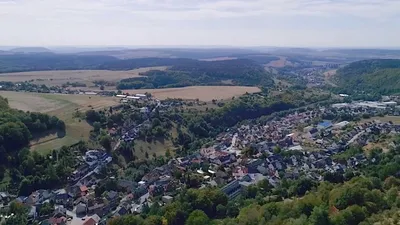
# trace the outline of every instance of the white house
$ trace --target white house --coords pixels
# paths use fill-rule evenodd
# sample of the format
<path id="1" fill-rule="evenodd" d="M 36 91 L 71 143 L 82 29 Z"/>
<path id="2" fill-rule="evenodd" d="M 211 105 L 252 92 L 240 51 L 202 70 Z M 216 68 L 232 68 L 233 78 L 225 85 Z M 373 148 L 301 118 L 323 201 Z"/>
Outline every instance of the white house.
<path id="1" fill-rule="evenodd" d="M 142 107 L 140 110 L 141 113 L 149 113 L 149 109 L 146 107 Z"/>

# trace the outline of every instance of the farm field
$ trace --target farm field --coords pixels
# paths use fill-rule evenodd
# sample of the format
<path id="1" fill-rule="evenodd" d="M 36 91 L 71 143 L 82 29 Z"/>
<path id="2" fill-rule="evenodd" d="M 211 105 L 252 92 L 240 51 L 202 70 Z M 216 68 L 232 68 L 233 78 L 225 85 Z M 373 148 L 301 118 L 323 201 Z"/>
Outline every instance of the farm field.
<path id="1" fill-rule="evenodd" d="M 386 116 L 384 117 L 372 117 L 371 119 L 375 120 L 379 120 L 383 122 L 388 122 L 390 121 L 397 125 L 400 125 L 400 116 Z"/>
<path id="2" fill-rule="evenodd" d="M 125 90 L 122 92 L 131 94 L 146 93 L 150 93 L 157 98 L 162 100 L 164 99 L 171 98 L 192 99 L 190 100 L 198 99 L 201 101 L 211 101 L 214 99 L 219 100 L 224 99 L 228 99 L 233 97 L 242 95 L 246 93 L 254 93 L 262 91 L 257 87 L 233 86 L 191 86 L 189 87 L 178 88 L 156 89 L 147 89 L 129 90 Z"/>
<path id="3" fill-rule="evenodd" d="M 49 71 L 34 71 L 30 72 L 8 73 L 0 74 L 0 81 L 20 82 L 27 81 L 32 81 L 36 84 L 43 84 L 51 86 L 60 86 L 68 82 L 73 83 L 75 82 L 84 83 L 89 87 L 94 85 L 92 81 L 101 80 L 115 82 L 119 81 L 123 79 L 134 77 L 140 77 L 139 73 L 142 73 L 151 70 L 164 70 L 168 67 L 147 67 L 133 70 L 125 71 L 92 70 L 71 70 Z"/>
<path id="4" fill-rule="evenodd" d="M 219 57 L 215 58 L 202 59 L 199 61 L 217 61 L 232 60 L 237 59 L 237 57 Z"/>
<path id="5" fill-rule="evenodd" d="M 279 60 L 275 60 L 270 62 L 267 64 L 265 65 L 268 67 L 274 67 L 279 68 L 287 66 L 291 66 L 292 64 L 292 63 L 288 61 L 286 57 L 278 57 L 280 58 Z"/>
<path id="6" fill-rule="evenodd" d="M 53 149 L 62 147 L 64 145 L 70 145 L 82 140 L 88 140 L 91 127 L 86 121 L 73 117 L 74 112 L 78 110 L 83 113 L 91 108 L 96 109 L 107 108 L 111 106 L 119 104 L 119 100 L 112 97 L 91 96 L 83 95 L 44 94 L 40 93 L 16 92 L 12 92 L 0 91 L 0 95 L 8 99 L 10 107 L 26 111 L 30 111 L 41 112 L 56 116 L 61 119 L 66 123 L 66 135 L 59 138 L 55 132 L 46 136 L 36 137 L 31 141 L 31 150 L 36 150 L 42 152 L 47 152 Z"/>
<path id="7" fill-rule="evenodd" d="M 400 125 L 400 116 L 385 116 L 383 117 L 372 117 L 368 119 L 362 119 L 361 122 L 363 123 L 372 121 L 377 120 L 384 122 L 390 122 L 390 121 L 394 123 L 392 124 Z"/>

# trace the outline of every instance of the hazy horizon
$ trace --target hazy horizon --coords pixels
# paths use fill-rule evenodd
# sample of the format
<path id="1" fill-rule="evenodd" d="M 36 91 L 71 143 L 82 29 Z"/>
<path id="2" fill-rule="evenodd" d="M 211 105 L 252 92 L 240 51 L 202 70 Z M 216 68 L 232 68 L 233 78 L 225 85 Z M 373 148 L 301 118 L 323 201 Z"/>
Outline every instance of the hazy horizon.
<path id="1" fill-rule="evenodd" d="M 386 0 L 225 0 L 67 0 L 0 0 L 0 27 L 4 31 L 0 37 L 0 46 L 71 47 L 116 47 L 123 46 L 139 48 L 154 47 L 226 47 L 230 48 L 279 47 L 322 48 L 400 48 L 400 40 L 397 36 L 400 32 L 400 1 Z"/>

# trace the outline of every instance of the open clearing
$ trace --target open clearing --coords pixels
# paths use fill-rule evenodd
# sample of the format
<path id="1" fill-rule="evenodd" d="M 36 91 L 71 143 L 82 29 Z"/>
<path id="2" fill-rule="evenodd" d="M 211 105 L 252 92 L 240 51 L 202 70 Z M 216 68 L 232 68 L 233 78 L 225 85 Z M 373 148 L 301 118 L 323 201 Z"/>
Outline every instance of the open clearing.
<path id="1" fill-rule="evenodd" d="M 73 83 L 75 82 L 84 83 L 89 87 L 94 85 L 93 82 L 97 80 L 102 80 L 112 82 L 116 82 L 126 78 L 139 77 L 139 73 L 142 73 L 151 70 L 164 70 L 168 67 L 147 67 L 133 70 L 125 71 L 92 70 L 71 70 L 49 71 L 36 71 L 30 72 L 8 73 L 0 74 L 0 81 L 21 82 L 28 81 L 32 81 L 36 84 L 43 84 L 53 86 L 60 86 L 68 82 Z"/>
<path id="2" fill-rule="evenodd" d="M 78 110 L 83 113 L 92 108 L 95 109 L 100 109 L 119 104 L 118 99 L 111 97 L 90 96 L 84 95 L 43 94 L 41 93 L 16 92 L 0 91 L 0 95 L 7 98 L 11 107 L 26 111 L 30 111 L 41 112 L 56 116 L 61 119 L 66 123 L 66 135 L 60 139 L 55 133 L 40 137 L 35 138 L 31 143 L 31 149 L 45 152 L 62 147 L 64 145 L 70 145 L 82 140 L 88 140 L 91 127 L 87 122 L 73 117 L 74 112 Z"/>
<path id="3" fill-rule="evenodd" d="M 337 70 L 335 69 L 333 70 L 329 70 L 323 73 L 324 77 L 325 83 L 334 87 L 338 86 L 336 84 L 331 81 L 334 79 L 332 79 L 336 73 Z"/>
<path id="4" fill-rule="evenodd" d="M 233 97 L 242 95 L 246 93 L 254 93 L 262 91 L 257 87 L 233 86 L 192 86 L 190 87 L 178 88 L 156 89 L 147 89 L 129 90 L 125 90 L 122 92 L 131 94 L 146 93 L 150 93 L 157 98 L 162 100 L 169 98 L 192 99 L 190 100 L 198 99 L 201 101 L 211 101 L 214 99 L 219 100 L 224 99 L 228 99 Z"/>
<path id="5" fill-rule="evenodd" d="M 328 79 L 330 79 L 336 74 L 337 70 L 338 69 L 332 69 L 334 70 L 329 70 L 325 72 L 324 71 L 324 76 Z"/>
<path id="6" fill-rule="evenodd" d="M 382 117 L 372 117 L 368 119 L 362 119 L 361 122 L 363 123 L 372 121 L 377 120 L 383 122 L 390 122 L 390 121 L 394 123 L 392 124 L 399 125 L 400 125 L 400 116 L 386 116 Z"/>
<path id="7" fill-rule="evenodd" d="M 280 58 L 279 60 L 275 60 L 270 62 L 267 64 L 265 65 L 268 67 L 272 67 L 281 68 L 287 66 L 291 66 L 292 64 L 292 63 L 288 61 L 286 57 L 281 57 L 280 55 L 279 59 Z"/>
<path id="8" fill-rule="evenodd" d="M 400 116 L 387 116 L 383 117 L 376 117 L 370 118 L 374 120 L 379 120 L 383 122 L 390 122 L 390 121 L 397 125 L 400 125 Z"/>

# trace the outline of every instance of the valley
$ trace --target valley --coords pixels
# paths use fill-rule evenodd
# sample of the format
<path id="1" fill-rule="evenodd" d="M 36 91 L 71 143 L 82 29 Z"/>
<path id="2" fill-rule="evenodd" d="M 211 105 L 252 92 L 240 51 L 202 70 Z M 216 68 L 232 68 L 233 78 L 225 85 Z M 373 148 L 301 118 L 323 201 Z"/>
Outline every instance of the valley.
<path id="1" fill-rule="evenodd" d="M 275 207 L 278 211 L 271 212 L 270 223 L 281 221 L 291 225 L 295 216 L 285 217 L 286 207 L 299 207 L 309 205 L 312 212 L 299 211 L 296 215 L 308 220 L 316 209 L 323 211 L 332 225 L 340 224 L 335 220 L 352 220 L 345 216 L 357 207 L 363 208 L 364 218 L 356 221 L 375 221 L 374 210 L 367 207 L 370 202 L 387 205 L 386 214 L 395 206 L 383 196 L 367 201 L 368 196 L 378 191 L 388 196 L 393 190 L 388 187 L 388 179 L 394 179 L 399 168 L 394 156 L 400 147 L 399 102 L 395 77 L 398 61 L 372 60 L 353 62 L 354 56 L 329 57 L 333 52 L 308 52 L 305 56 L 282 50 L 276 52 L 219 55 L 209 52 L 168 52 L 179 55 L 195 54 L 195 58 L 114 58 L 114 56 L 80 54 L 72 61 L 72 56 L 56 55 L 42 62 L 44 55 L 34 57 L 30 55 L 8 57 L 8 67 L 3 67 L 1 72 L 14 71 L 0 74 L 0 109 L 4 122 L 0 125 L 1 149 L 5 155 L 2 166 L 0 188 L 7 195 L 29 196 L 20 204 L 33 210 L 29 202 L 34 201 L 41 219 L 22 213 L 18 214 L 24 220 L 44 222 L 63 217 L 47 215 L 61 206 L 66 209 L 65 218 L 80 224 L 92 221 L 122 225 L 131 224 L 130 219 L 148 221 L 152 218 L 163 220 L 169 225 L 185 225 L 195 213 L 203 213 L 207 221 L 218 224 L 231 221 L 235 224 L 249 224 L 248 210 L 254 213 L 267 212 L 259 208 Z M 353 189 L 367 194 L 351 206 L 344 200 Z M 327 212 L 319 206 L 328 204 L 334 212 Z M 176 216 L 177 210 L 185 216 L 180 222 Z M 201 205 L 194 199 L 206 199 Z M 123 51 L 106 54 L 124 55 Z M 378 78 L 380 87 L 374 86 Z M 371 186 L 372 181 L 381 186 Z"/>

